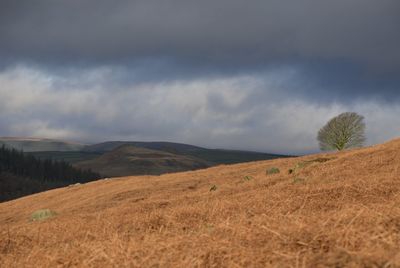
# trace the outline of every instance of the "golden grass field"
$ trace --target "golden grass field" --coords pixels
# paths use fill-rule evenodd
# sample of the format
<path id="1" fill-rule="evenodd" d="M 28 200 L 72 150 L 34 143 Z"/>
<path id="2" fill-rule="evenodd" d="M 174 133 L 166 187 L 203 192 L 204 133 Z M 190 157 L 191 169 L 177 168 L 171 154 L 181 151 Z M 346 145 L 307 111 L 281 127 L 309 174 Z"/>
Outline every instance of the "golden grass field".
<path id="1" fill-rule="evenodd" d="M 105 180 L 49 191 L 0 204 L 0 267 L 400 267 L 400 139 L 385 144 L 333 154 L 323 154 L 215 167 L 203 170 L 157 176 L 128 177 Z M 31 214 L 40 209 L 50 209 L 58 214 L 54 217 L 41 221 L 30 221 Z M 277 174 L 266 175 L 266 170 L 277 166 L 281 172 Z M 300 167 L 290 175 L 287 171 L 300 163 Z M 217 190 L 209 191 L 215 185 Z"/>

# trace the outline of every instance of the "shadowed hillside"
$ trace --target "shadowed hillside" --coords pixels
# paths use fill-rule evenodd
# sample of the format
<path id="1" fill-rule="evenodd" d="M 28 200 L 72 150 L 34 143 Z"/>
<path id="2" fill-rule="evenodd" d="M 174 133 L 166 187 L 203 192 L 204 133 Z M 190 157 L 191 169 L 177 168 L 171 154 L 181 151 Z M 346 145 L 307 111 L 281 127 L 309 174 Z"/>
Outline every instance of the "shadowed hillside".
<path id="1" fill-rule="evenodd" d="M 42 266 L 119 267 L 292 267 L 400 267 L 400 261 L 400 172 L 400 139 L 385 144 L 363 149 L 347 151 L 335 154 L 325 154 L 215 167 L 204 170 L 157 176 L 126 177 L 119 179 L 98 181 L 74 187 L 58 189 L 0 204 L 0 267 Z M 30 222 L 31 214 L 40 208 L 54 211 L 52 218 Z"/>
<path id="2" fill-rule="evenodd" d="M 86 145 L 72 142 L 37 138 L 26 138 L 4 137 L 0 139 L 0 146 L 4 144 L 9 148 L 14 148 L 41 159 L 48 159 L 56 161 L 64 161 L 73 164 L 94 159 L 103 154 L 114 150 L 123 145 L 130 145 L 136 147 L 161 151 L 178 155 L 183 155 L 198 158 L 215 165 L 220 164 L 228 164 L 246 162 L 279 158 L 288 156 L 283 155 L 246 151 L 218 149 L 209 149 L 187 144 L 168 142 L 148 142 L 126 141 L 111 141 L 90 145 Z"/>
<path id="3" fill-rule="evenodd" d="M 191 156 L 174 154 L 163 151 L 141 148 L 130 145 L 123 145 L 94 159 L 77 163 L 74 166 L 84 169 L 91 169 L 105 176 L 116 177 L 130 175 L 157 175 L 165 173 L 177 172 L 181 171 L 194 170 L 211 166 L 211 164 L 203 160 Z"/>
<path id="4" fill-rule="evenodd" d="M 137 147 L 167 152 L 192 156 L 216 164 L 228 164 L 272 159 L 279 158 L 288 156 L 283 155 L 264 153 L 247 151 L 216 149 L 209 149 L 191 145 L 178 143 L 166 142 L 150 142 L 110 141 L 102 143 L 86 146 L 83 150 L 84 152 L 95 153 L 111 151 L 123 145 L 131 145 Z"/>
<path id="5" fill-rule="evenodd" d="M 83 150 L 87 152 L 106 152 L 111 151 L 123 145 L 129 145 L 137 147 L 170 152 L 186 152 L 198 150 L 203 148 L 196 146 L 186 144 L 169 142 L 148 142 L 126 141 L 110 141 L 86 146 Z"/>

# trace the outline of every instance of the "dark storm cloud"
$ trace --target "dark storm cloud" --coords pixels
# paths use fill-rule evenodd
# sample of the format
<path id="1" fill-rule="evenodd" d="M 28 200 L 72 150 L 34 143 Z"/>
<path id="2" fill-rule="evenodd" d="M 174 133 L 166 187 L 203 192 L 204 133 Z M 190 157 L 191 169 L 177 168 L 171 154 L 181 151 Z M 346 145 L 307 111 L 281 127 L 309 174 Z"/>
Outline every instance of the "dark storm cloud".
<path id="1" fill-rule="evenodd" d="M 26 0 L 5 0 L 0 2 L 0 57 L 10 60 L 26 60 L 61 63 L 65 62 L 98 64 L 103 63 L 128 64 L 142 58 L 154 58 L 165 57 L 188 65 L 228 67 L 246 67 L 262 66 L 269 63 L 336 60 L 345 60 L 364 65 L 368 69 L 386 72 L 396 72 L 400 65 L 400 37 L 398 33 L 400 22 L 400 2 L 396 0 L 341 0 L 331 1 L 309 0 L 254 0 L 250 1 L 234 0 L 173 0 L 161 1 L 149 0 L 137 1 L 73 0 L 65 1 L 43 0 L 36 1 Z"/>

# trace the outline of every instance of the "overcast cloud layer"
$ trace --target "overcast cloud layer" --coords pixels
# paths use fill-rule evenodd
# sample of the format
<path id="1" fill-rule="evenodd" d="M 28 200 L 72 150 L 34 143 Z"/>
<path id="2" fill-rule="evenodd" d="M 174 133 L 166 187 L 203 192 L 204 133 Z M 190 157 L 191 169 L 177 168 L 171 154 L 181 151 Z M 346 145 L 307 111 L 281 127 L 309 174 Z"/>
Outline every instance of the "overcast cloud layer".
<path id="1" fill-rule="evenodd" d="M 226 0 L 107 1 L 103 0 L 65 1 L 42 0 L 36 1 L 7 1 L 0 1 L 0 135 L 36 136 L 72 139 L 80 141 L 98 141 L 115 139 L 146 140 L 166 140 L 191 143 L 211 147 L 220 147 L 291 153 L 311 152 L 317 149 L 316 132 L 330 117 L 345 111 L 356 111 L 366 116 L 368 143 L 373 144 L 398 136 L 400 132 L 400 56 L 399 49 L 400 2 L 396 0 L 338 0 L 334 1 L 306 0 L 279 0 L 248 1 Z"/>

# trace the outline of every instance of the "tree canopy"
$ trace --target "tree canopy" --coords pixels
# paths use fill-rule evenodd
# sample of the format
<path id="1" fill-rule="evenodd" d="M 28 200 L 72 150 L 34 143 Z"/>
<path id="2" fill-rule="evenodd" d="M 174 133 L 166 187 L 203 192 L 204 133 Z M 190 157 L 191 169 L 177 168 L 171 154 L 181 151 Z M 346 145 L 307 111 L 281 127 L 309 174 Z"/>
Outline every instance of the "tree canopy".
<path id="1" fill-rule="evenodd" d="M 345 112 L 329 120 L 326 125 L 319 130 L 317 138 L 319 142 L 320 149 L 324 151 L 335 150 L 342 150 L 350 148 L 362 147 L 364 144 L 366 139 L 365 136 L 365 130 L 366 126 L 364 122 L 364 118 L 363 116 L 353 112 Z"/>

